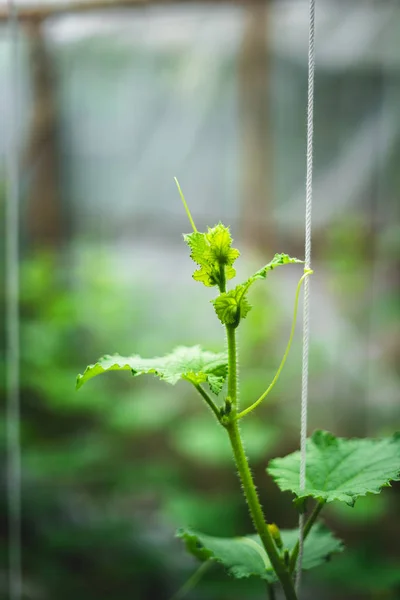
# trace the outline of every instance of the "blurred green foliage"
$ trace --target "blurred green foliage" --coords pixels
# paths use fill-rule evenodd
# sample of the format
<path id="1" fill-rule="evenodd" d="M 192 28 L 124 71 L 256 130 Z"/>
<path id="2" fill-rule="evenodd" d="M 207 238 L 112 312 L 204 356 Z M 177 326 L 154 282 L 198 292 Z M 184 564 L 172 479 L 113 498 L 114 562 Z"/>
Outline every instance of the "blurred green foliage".
<path id="1" fill-rule="evenodd" d="M 25 259 L 21 265 L 21 420 L 23 481 L 23 557 L 26 597 L 97 600 L 102 598 L 169 599 L 196 567 L 174 536 L 177 526 L 194 527 L 213 535 L 239 535 L 253 530 L 240 494 L 227 441 L 189 385 L 166 386 L 151 378 L 143 381 L 107 374 L 75 393 L 75 377 L 82 367 L 105 352 L 133 353 L 154 343 L 154 331 L 148 331 L 153 309 L 146 286 L 119 284 L 112 267 L 104 258 L 99 269 L 98 253 L 91 248 L 73 254 L 41 253 Z M 274 519 L 286 526 L 295 525 L 295 515 L 289 495 L 281 496 L 263 473 L 268 458 L 294 448 L 297 443 L 297 414 L 287 423 L 287 409 L 277 401 L 292 391 L 295 366 L 290 360 L 279 387 L 257 414 L 243 423 L 243 434 L 262 497 L 267 498 Z M 252 293 L 253 312 L 240 337 L 242 361 L 242 397 L 244 405 L 257 396 L 273 376 L 279 350 L 274 343 L 281 328 L 287 325 L 269 293 L 262 287 Z M 378 524 L 371 532 L 380 540 L 396 504 L 386 492 L 381 499 L 373 498 L 371 508 L 360 505 L 345 515 L 339 509 L 326 514 L 340 535 L 340 528 L 350 531 L 350 539 L 365 536 L 364 522 Z M 264 598 L 266 593 L 259 582 L 235 582 L 227 580 L 219 568 L 214 566 L 189 597 L 200 599 Z M 364 571 L 377 581 L 382 576 L 369 565 L 376 560 L 372 551 L 365 560 L 350 552 L 324 569 L 327 582 L 340 583 L 344 591 L 365 583 Z M 160 352 L 171 349 L 181 332 L 173 332 L 173 322 L 157 333 Z M 1 554 L 6 565 L 6 494 L 1 495 Z M 386 592 L 398 583 L 391 566 L 382 575 Z M 319 359 L 313 369 L 324 370 L 324 355 L 314 349 Z M 3 420 L 0 440 L 5 448 L 5 429 Z M 274 306 L 272 321 L 268 316 L 268 308 Z M 2 466 L 3 490 L 5 486 L 5 470 Z M 4 374 L 4 351 L 0 363 Z"/>

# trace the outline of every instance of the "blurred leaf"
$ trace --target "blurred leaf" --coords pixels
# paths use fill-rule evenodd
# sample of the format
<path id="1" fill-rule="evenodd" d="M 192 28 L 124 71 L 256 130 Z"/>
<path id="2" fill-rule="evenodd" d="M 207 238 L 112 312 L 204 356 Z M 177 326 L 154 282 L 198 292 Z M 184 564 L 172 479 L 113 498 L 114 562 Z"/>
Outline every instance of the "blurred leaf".
<path id="1" fill-rule="evenodd" d="M 189 528 L 210 530 L 218 522 L 218 529 L 222 535 L 234 535 L 239 516 L 242 510 L 242 502 L 241 497 L 234 492 L 232 494 L 220 493 L 216 494 L 211 490 L 203 495 L 200 491 L 195 492 L 183 486 L 182 488 L 171 489 L 165 501 L 165 511 L 174 523 L 183 523 Z"/>
<path id="2" fill-rule="evenodd" d="M 146 359 L 136 355 L 128 357 L 106 355 L 95 364 L 88 366 L 83 375 L 78 375 L 76 388 L 78 389 L 91 378 L 108 371 L 117 370 L 130 370 L 134 376 L 145 374 L 152 374 L 173 385 L 181 379 L 186 380 L 196 385 L 207 382 L 214 393 L 220 392 L 227 375 L 227 353 L 214 353 L 201 350 L 200 345 L 189 348 L 180 346 L 174 350 L 171 354 L 161 357 Z"/>
<path id="3" fill-rule="evenodd" d="M 184 397 L 164 391 L 157 390 L 156 394 L 151 385 L 148 389 L 143 389 L 135 394 L 124 394 L 124 398 L 119 397 L 119 401 L 112 403 L 107 419 L 109 426 L 119 432 L 133 435 L 134 433 L 142 435 L 162 429 L 175 419 L 183 411 L 185 404 Z"/>
<path id="4" fill-rule="evenodd" d="M 30 449 L 29 453 L 25 453 L 23 461 L 24 468 L 29 475 L 39 479 L 69 480 L 78 480 L 84 472 L 88 478 L 90 472 L 94 473 L 95 466 L 105 466 L 112 456 L 112 443 L 103 436 L 98 434 L 78 435 L 66 442 L 46 444 L 46 440 Z"/>
<path id="5" fill-rule="evenodd" d="M 353 590 L 370 595 L 374 593 L 385 592 L 396 587 L 400 586 L 400 570 L 398 561 L 394 561 L 389 559 L 382 559 L 381 552 L 377 549 L 376 553 L 367 554 L 363 548 L 356 551 L 348 551 L 344 555 L 325 565 L 313 574 L 313 578 L 326 584 L 335 586 L 336 590 Z"/>
<path id="6" fill-rule="evenodd" d="M 232 463 L 232 451 L 228 437 L 224 429 L 214 420 L 207 413 L 184 421 L 179 426 L 175 426 L 171 433 L 171 443 L 180 453 L 200 462 L 211 465 L 218 466 Z M 270 424 L 265 424 L 259 421 L 247 419 L 241 425 L 241 430 L 249 458 L 256 461 L 262 459 L 273 447 L 279 436 L 279 429 Z"/>
<path id="7" fill-rule="evenodd" d="M 202 561 L 213 560 L 222 563 L 231 575 L 238 579 L 252 576 L 256 576 L 274 583 L 277 579 L 267 555 L 262 545 L 260 538 L 256 535 L 234 538 L 222 538 L 210 536 L 190 530 L 179 530 L 177 534 L 184 541 L 189 552 Z M 344 550 L 341 541 L 335 538 L 327 528 L 319 524 L 311 531 L 304 544 L 303 570 L 309 570 L 323 563 L 333 554 Z M 292 550 L 298 538 L 298 529 L 292 530 L 281 530 L 281 535 L 285 549 Z"/>
<path id="8" fill-rule="evenodd" d="M 391 480 L 399 480 L 400 468 L 400 435 L 379 440 L 367 439 L 351 439 L 337 438 L 327 431 L 317 430 L 307 442 L 307 466 L 306 489 L 301 491 L 299 483 L 300 461 L 300 452 L 295 452 L 283 458 L 272 459 L 267 470 L 282 491 L 290 490 L 299 498 L 312 497 L 330 502 L 336 500 L 343 501 L 350 505 L 354 505 L 356 499 L 368 493 L 379 493 L 382 487 L 387 486 Z"/>
<path id="9" fill-rule="evenodd" d="M 390 495 L 384 494 L 379 496 L 373 495 L 369 495 L 358 498 L 354 506 L 350 506 L 344 503 L 332 503 L 328 509 L 330 513 L 344 522 L 357 524 L 364 523 L 370 524 L 375 521 L 384 516 L 388 508 L 388 499 L 390 499 Z"/>

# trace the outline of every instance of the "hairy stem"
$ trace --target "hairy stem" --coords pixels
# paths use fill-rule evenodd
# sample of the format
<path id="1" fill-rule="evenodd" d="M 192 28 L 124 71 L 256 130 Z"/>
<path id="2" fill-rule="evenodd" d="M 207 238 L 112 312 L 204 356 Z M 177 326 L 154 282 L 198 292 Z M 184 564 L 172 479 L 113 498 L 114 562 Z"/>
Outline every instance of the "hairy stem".
<path id="1" fill-rule="evenodd" d="M 207 392 L 198 384 L 194 384 L 194 386 L 206 402 L 213 412 L 219 421 L 220 421 L 220 412 L 217 406 Z"/>
<path id="2" fill-rule="evenodd" d="M 226 291 L 226 279 L 225 266 L 221 264 L 219 269 L 220 271 L 220 277 L 219 286 L 218 286 L 221 293 L 225 293 Z"/>
<path id="3" fill-rule="evenodd" d="M 275 543 L 270 533 L 265 519 L 263 513 L 247 458 L 244 449 L 237 421 L 233 418 L 225 426 L 228 432 L 236 464 L 251 517 L 272 565 L 281 583 L 285 594 L 286 600 L 297 600 L 295 589 L 291 576 L 287 568 L 279 556 Z M 237 356 L 235 331 L 234 327 L 227 326 L 228 356 L 228 394 L 234 407 L 236 407 L 237 401 Z"/>
<path id="4" fill-rule="evenodd" d="M 287 600 L 296 600 L 297 598 L 292 579 L 290 574 L 280 557 L 265 520 L 247 458 L 245 454 L 242 441 L 239 430 L 237 421 L 233 421 L 226 426 L 230 439 L 236 464 L 251 517 L 272 565 L 282 585 Z"/>
<path id="5" fill-rule="evenodd" d="M 238 399 L 237 386 L 237 354 L 236 335 L 236 331 L 234 327 L 227 325 L 226 328 L 227 335 L 228 353 L 228 397 L 229 397 L 233 407 L 237 408 Z"/>
<path id="6" fill-rule="evenodd" d="M 304 527 L 303 536 L 303 541 L 305 541 L 321 510 L 325 504 L 325 500 L 319 500 L 314 509 L 310 515 Z M 299 552 L 299 540 L 298 540 L 292 551 L 290 558 L 289 567 L 290 573 L 293 573 L 296 567 L 297 560 Z"/>

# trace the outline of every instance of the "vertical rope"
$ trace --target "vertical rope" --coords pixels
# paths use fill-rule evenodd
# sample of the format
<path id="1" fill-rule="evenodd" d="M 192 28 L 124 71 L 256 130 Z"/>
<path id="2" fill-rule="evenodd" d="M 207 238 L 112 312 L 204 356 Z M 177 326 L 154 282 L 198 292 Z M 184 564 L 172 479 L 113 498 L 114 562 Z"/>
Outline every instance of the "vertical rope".
<path id="1" fill-rule="evenodd" d="M 309 0 L 309 35 L 308 58 L 308 91 L 307 114 L 307 150 L 306 173 L 306 200 L 305 223 L 305 269 L 311 269 L 311 240 L 313 181 L 313 153 L 314 131 L 314 86 L 315 64 L 315 0 Z M 306 451 L 307 429 L 308 395 L 309 345 L 309 314 L 310 278 L 306 276 L 304 284 L 303 332 L 302 379 L 300 449 L 301 456 L 300 469 L 300 490 L 305 489 L 306 477 Z M 298 594 L 300 589 L 304 541 L 304 514 L 301 514 L 299 520 L 299 553 L 296 577 L 296 589 Z"/>
<path id="2" fill-rule="evenodd" d="M 20 438 L 19 352 L 19 185 L 18 132 L 18 20 L 17 11 L 13 0 L 8 0 L 8 31 L 10 54 L 8 84 L 4 89 L 8 89 L 8 98 L 9 118 L 7 124 L 6 192 L 6 229 L 5 233 L 6 287 L 6 351 L 7 427 L 7 495 L 8 505 L 9 600 L 21 600 L 22 594 L 21 545 L 21 461 Z"/>

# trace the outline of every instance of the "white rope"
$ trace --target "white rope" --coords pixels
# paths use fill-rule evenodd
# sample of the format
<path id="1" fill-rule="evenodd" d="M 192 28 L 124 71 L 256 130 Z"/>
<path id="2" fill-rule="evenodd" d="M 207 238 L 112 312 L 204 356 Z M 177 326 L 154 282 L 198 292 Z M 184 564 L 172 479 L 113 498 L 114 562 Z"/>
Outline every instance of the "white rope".
<path id="1" fill-rule="evenodd" d="M 19 100 L 18 87 L 18 19 L 16 7 L 13 0 L 8 0 L 8 26 L 10 57 L 9 64 L 8 91 L 7 95 L 9 114 L 7 122 L 6 194 L 6 222 L 5 243 L 6 265 L 6 296 L 7 392 L 7 486 L 8 512 L 9 584 L 9 600 L 21 600 L 22 594 L 21 545 L 21 473 L 19 367 L 20 352 L 19 347 L 19 180 L 18 137 L 18 104 Z"/>
<path id="2" fill-rule="evenodd" d="M 314 100 L 315 49 L 315 0 L 309 0 L 309 36 L 308 59 L 308 92 L 307 115 L 307 154 L 306 177 L 306 202 L 305 225 L 305 269 L 311 269 L 311 229 L 313 182 Z M 301 455 L 300 470 L 300 490 L 305 489 L 306 477 L 306 451 L 307 429 L 308 395 L 309 330 L 309 312 L 310 278 L 306 276 L 304 285 L 303 333 L 302 380 L 300 450 Z M 301 514 L 299 520 L 299 552 L 296 577 L 296 590 L 299 594 L 300 587 L 304 540 L 304 514 Z"/>

